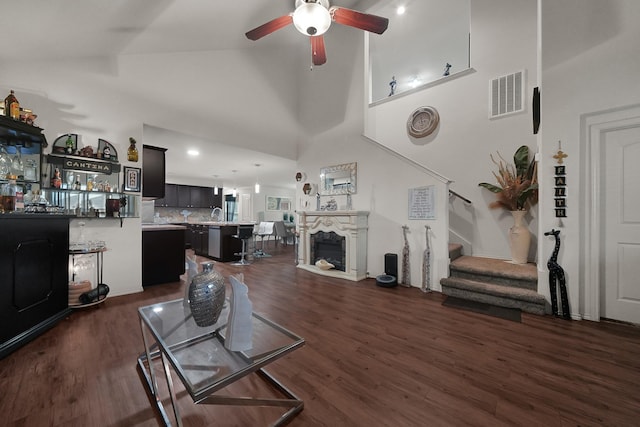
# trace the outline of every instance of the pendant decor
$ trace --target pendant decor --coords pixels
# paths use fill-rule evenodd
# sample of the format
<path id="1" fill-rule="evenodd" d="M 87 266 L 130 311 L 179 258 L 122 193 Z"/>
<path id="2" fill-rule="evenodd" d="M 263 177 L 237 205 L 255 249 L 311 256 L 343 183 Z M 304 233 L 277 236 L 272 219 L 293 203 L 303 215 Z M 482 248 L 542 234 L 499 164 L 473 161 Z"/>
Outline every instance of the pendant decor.
<path id="1" fill-rule="evenodd" d="M 214 262 L 203 263 L 203 271 L 195 275 L 191 281 L 189 287 L 189 304 L 195 323 L 201 327 L 205 327 L 213 325 L 217 322 L 223 307 L 225 300 L 225 288 L 224 277 L 217 271 L 213 268 Z"/>
<path id="2" fill-rule="evenodd" d="M 509 231 L 509 237 L 512 261 L 515 264 L 527 264 L 528 256 L 531 238 L 530 232 L 524 220 L 524 216 L 526 215 L 527 211 L 511 211 L 514 220 L 514 224 Z"/>
<path id="3" fill-rule="evenodd" d="M 561 224 L 562 218 L 566 218 L 566 170 L 563 161 L 568 155 L 561 150 L 561 141 L 558 141 L 558 152 L 553 156 L 557 161 L 558 165 L 555 166 L 555 191 L 554 195 L 555 205 L 555 215 L 558 220 L 559 227 Z"/>

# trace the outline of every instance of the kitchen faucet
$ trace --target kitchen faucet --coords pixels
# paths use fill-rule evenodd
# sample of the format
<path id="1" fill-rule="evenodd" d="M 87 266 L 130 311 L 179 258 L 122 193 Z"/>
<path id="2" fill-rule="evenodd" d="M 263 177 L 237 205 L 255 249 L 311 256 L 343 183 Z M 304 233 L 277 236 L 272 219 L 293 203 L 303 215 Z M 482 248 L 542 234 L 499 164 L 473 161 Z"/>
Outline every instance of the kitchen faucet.
<path id="1" fill-rule="evenodd" d="M 223 212 L 221 208 L 220 207 L 216 207 L 212 209 L 211 215 L 212 219 L 214 216 L 216 219 L 216 221 L 221 221 L 221 219 Z"/>

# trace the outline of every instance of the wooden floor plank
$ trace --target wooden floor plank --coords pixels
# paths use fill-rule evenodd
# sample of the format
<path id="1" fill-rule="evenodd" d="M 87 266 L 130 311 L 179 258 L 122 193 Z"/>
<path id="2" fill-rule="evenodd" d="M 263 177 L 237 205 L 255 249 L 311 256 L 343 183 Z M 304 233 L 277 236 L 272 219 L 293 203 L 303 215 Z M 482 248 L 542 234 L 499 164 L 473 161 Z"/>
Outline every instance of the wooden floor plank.
<path id="1" fill-rule="evenodd" d="M 358 282 L 329 278 L 295 268 L 293 247 L 268 247 L 271 256 L 245 266 L 215 263 L 225 276 L 243 271 L 254 310 L 307 339 L 305 346 L 268 366 L 270 372 L 304 400 L 306 409 L 291 422 L 291 426 L 453 426 L 466 425 L 489 426 L 536 425 L 554 426 L 637 425 L 640 409 L 640 328 L 610 323 L 579 322 L 525 314 L 519 323 L 441 306 L 444 298 L 440 293 L 424 293 L 416 288 L 380 288 L 371 279 Z M 148 287 L 143 293 L 111 298 L 96 307 L 78 310 L 40 337 L 0 361 L 0 424 L 10 426 L 97 426 L 159 426 L 159 418 L 149 402 L 136 369 L 136 359 L 143 349 L 137 307 L 183 297 L 186 283 L 182 282 Z M 266 426 L 279 415 L 279 409 L 194 405 L 184 389 L 179 387 L 179 406 L 186 426 Z M 232 385 L 228 391 L 242 395 L 278 395 L 253 376 Z"/>

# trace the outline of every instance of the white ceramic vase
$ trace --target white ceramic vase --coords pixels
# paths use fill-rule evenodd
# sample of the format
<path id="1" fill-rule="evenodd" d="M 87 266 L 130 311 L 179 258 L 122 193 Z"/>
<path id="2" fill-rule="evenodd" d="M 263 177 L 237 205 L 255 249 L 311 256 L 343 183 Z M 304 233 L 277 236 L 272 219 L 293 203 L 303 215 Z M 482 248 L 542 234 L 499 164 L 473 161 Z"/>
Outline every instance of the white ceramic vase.
<path id="1" fill-rule="evenodd" d="M 509 236 L 511 251 L 512 262 L 515 264 L 527 264 L 529 250 L 531 239 L 531 235 L 523 217 L 526 215 L 526 211 L 511 211 L 514 220 L 514 224 L 509 231 Z"/>

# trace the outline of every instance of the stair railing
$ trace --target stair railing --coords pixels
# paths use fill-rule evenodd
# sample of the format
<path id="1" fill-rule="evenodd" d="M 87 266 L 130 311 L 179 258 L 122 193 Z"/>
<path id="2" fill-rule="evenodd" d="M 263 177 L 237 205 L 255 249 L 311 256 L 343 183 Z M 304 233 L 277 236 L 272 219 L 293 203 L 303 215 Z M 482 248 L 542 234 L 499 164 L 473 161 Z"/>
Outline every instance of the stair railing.
<path id="1" fill-rule="evenodd" d="M 470 200 L 462 196 L 454 191 L 450 189 L 449 188 L 449 192 L 450 198 L 458 198 L 462 200 L 465 204 L 471 205 L 472 203 Z"/>

